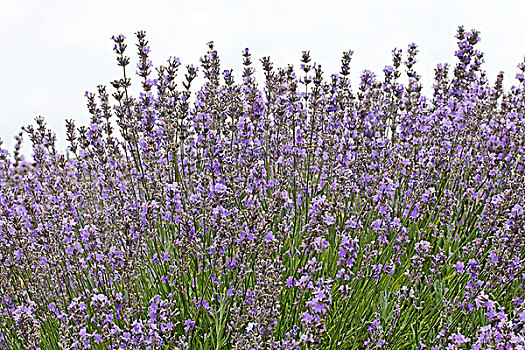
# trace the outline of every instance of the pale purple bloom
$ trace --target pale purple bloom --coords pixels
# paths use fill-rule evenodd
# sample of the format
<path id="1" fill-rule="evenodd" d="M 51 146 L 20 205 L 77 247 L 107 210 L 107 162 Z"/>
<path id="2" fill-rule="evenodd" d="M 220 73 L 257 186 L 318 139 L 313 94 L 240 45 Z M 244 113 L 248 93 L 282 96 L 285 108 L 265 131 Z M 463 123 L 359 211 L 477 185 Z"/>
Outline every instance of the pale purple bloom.
<path id="1" fill-rule="evenodd" d="M 326 215 L 324 220 L 327 225 L 332 225 L 335 221 L 334 217 L 330 215 Z"/>
<path id="2" fill-rule="evenodd" d="M 195 322 L 190 319 L 187 319 L 184 323 L 185 327 L 184 329 L 186 333 L 189 333 L 191 329 L 193 329 L 195 325 Z"/>
<path id="3" fill-rule="evenodd" d="M 459 274 L 463 273 L 464 269 L 464 265 L 465 266 L 463 262 L 459 261 L 454 265 L 456 266 L 454 266 L 458 274 L 459 272 Z"/>

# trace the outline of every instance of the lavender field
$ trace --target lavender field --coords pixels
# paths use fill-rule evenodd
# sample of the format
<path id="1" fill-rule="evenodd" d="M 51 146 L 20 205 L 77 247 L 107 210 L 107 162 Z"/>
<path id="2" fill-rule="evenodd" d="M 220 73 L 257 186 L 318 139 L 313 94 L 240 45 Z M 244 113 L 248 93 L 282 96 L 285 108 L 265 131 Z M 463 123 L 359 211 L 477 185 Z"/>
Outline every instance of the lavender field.
<path id="1" fill-rule="evenodd" d="M 19 134 L 14 152 L 0 150 L 0 349 L 294 349 L 525 349 L 525 168 L 525 62 L 520 63 L 515 76 L 518 86 L 505 93 L 502 72 L 491 85 L 483 69 L 483 54 L 474 48 L 480 40 L 479 32 L 458 27 L 455 67 L 444 64 L 436 66 L 432 97 L 421 96 L 422 82 L 416 71 L 418 47 L 411 43 L 406 51 L 395 49 L 380 79 L 373 71 L 363 71 L 359 87 L 350 87 L 352 50 L 343 53 L 340 72 L 327 76 L 305 50 L 299 67 L 274 68 L 269 56 L 254 62 L 248 49 L 244 50 L 242 79 L 237 83 L 231 70 L 223 70 L 212 41 L 198 68 L 189 64 L 182 72 L 179 58 L 172 58 L 156 69 L 148 57 L 150 50 L 143 30 L 136 33 L 139 62 L 135 72 L 126 53 L 127 39 L 121 35 L 113 37 L 121 78 L 86 95 L 91 124 L 78 127 L 73 120 L 67 120 L 68 153 L 62 155 L 55 147 L 55 136 L 41 117 Z M 190 88 L 198 73 L 207 80 L 193 97 Z M 130 96 L 132 73 L 143 87 L 139 96 Z M 33 160 L 26 160 L 21 154 L 22 141 L 32 144 Z M 255 82 L 254 69 L 263 69 L 266 81 Z"/>

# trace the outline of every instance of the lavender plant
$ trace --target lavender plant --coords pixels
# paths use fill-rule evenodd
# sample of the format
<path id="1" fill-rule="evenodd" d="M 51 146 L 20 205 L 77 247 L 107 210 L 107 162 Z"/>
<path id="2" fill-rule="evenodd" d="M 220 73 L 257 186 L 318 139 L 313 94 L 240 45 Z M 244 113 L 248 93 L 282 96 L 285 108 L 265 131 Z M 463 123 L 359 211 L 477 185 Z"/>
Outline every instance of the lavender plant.
<path id="1" fill-rule="evenodd" d="M 187 65 L 181 89 L 177 83 L 181 60 L 173 57 L 153 73 L 145 31 L 136 32 L 139 61 L 136 72 L 143 90 L 137 98 L 130 95 L 131 79 L 124 35 L 112 37 L 123 78 L 112 81 L 114 107 L 105 86 L 98 86 L 97 94 L 85 92 L 91 125 L 77 127 L 73 120 L 67 120 L 68 155 L 56 151 L 55 136 L 40 116 L 19 134 L 13 155 L 0 151 L 0 349 L 398 349 L 521 349 L 525 348 L 524 258 L 524 163 L 525 63 L 519 63 L 518 86 L 504 93 L 502 72 L 491 87 L 482 68 L 484 54 L 473 47 L 480 41 L 479 32 L 458 27 L 458 61 L 449 79 L 449 64 L 437 65 L 431 101 L 421 94 L 422 85 L 415 69 L 418 46 L 409 44 L 405 61 L 401 49 L 392 50 L 392 65 L 384 67 L 384 80 L 365 70 L 354 94 L 349 80 L 352 51 L 343 52 L 340 72 L 325 80 L 321 65 L 312 62 L 308 51 L 303 52 L 298 74 L 291 65 L 275 70 L 269 56 L 260 59 L 266 80 L 259 88 L 249 49 L 243 51 L 242 81 L 236 84 L 232 70 L 222 70 L 213 41 L 198 67 Z M 28 163 L 20 152 L 23 137 L 30 137 L 34 160 Z M 200 68 L 206 80 L 190 104 L 191 86 Z M 404 69 L 409 84 L 399 82 Z"/>

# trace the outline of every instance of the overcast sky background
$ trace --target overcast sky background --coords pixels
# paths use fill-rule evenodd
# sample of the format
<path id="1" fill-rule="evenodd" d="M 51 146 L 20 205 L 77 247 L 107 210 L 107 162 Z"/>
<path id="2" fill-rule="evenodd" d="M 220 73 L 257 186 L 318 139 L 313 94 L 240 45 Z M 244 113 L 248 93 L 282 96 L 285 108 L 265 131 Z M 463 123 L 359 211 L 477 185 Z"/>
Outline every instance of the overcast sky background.
<path id="1" fill-rule="evenodd" d="M 363 69 L 373 70 L 382 80 L 384 65 L 391 65 L 391 51 L 397 47 L 406 52 L 407 45 L 413 42 L 419 45 L 418 63 L 415 67 L 420 75 L 424 93 L 431 94 L 435 64 L 449 62 L 453 68 L 457 61 L 454 55 L 457 40 L 454 36 L 459 25 L 464 25 L 467 31 L 473 28 L 481 31 L 481 41 L 476 47 L 485 53 L 485 69 L 492 84 L 501 69 L 505 72 L 504 88 L 508 89 L 519 82 L 515 79 L 518 64 L 525 56 L 524 1 L 379 0 L 356 1 L 352 0 L 268 0 L 262 1 L 232 0 L 194 0 L 148 1 L 122 0 L 58 1 L 0 0 L 0 28 L 3 35 L 0 62 L 2 80 L 0 86 L 0 137 L 4 142 L 3 148 L 12 151 L 15 137 L 22 126 L 32 123 L 35 117 L 41 115 L 56 133 L 59 150 L 65 151 L 65 119 L 76 119 L 77 125 L 88 124 L 89 118 L 84 91 L 96 92 L 97 85 L 105 84 L 110 95 L 114 90 L 109 81 L 121 78 L 121 68 L 117 66 L 111 35 L 125 34 L 128 46 L 127 53 L 134 67 L 137 63 L 135 31 L 145 30 L 150 44 L 152 61 L 155 67 L 166 62 L 170 56 L 180 57 L 183 68 L 189 64 L 199 65 L 199 58 L 207 52 L 207 42 L 213 40 L 221 61 L 221 70 L 233 68 L 236 81 L 241 81 L 243 48 L 250 48 L 260 88 L 263 76 L 259 58 L 270 55 L 275 68 L 289 64 L 299 67 L 302 50 L 310 50 L 312 61 L 322 65 L 326 78 L 339 71 L 342 51 L 354 50 L 351 66 L 351 80 L 354 92 Z M 29 138 L 25 136 L 23 152 L 30 155 Z M 139 77 L 133 76 L 132 82 L 138 92 Z M 202 79 L 195 79 L 193 91 L 202 84 Z M 179 82 L 183 81 L 184 68 L 179 70 Z"/>

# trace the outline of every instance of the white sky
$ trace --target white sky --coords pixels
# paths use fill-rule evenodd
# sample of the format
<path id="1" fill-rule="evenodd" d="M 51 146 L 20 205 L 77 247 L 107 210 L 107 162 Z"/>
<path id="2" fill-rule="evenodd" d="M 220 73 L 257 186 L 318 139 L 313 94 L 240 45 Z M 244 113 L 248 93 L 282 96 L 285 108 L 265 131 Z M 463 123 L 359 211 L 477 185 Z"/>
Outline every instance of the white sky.
<path id="1" fill-rule="evenodd" d="M 271 56 L 275 68 L 292 63 L 298 72 L 302 50 L 310 50 L 312 61 L 321 64 L 326 78 L 339 71 L 342 51 L 354 50 L 351 66 L 351 80 L 354 90 L 364 69 L 372 70 L 382 79 L 384 65 L 391 65 L 391 52 L 396 46 L 406 52 L 407 45 L 414 41 L 419 47 L 417 69 L 426 95 L 431 92 L 436 64 L 448 62 L 453 67 L 457 62 L 453 52 L 457 49 L 455 36 L 458 25 L 464 25 L 466 30 L 476 29 L 481 31 L 481 41 L 476 47 L 485 53 L 485 69 L 492 84 L 501 69 L 505 72 L 504 88 L 518 84 L 514 77 L 525 54 L 524 1 L 491 1 L 360 0 L 268 0 L 255 2 L 246 0 L 198 0 L 142 1 L 131 0 L 57 1 L 0 0 L 0 29 L 3 34 L 0 61 L 2 81 L 0 85 L 0 137 L 4 142 L 3 148 L 13 149 L 15 136 L 22 126 L 32 123 L 35 116 L 42 115 L 57 135 L 59 151 L 65 149 L 65 119 L 76 119 L 77 125 L 89 123 L 84 91 L 96 92 L 96 85 L 105 84 L 110 95 L 114 90 L 109 81 L 121 78 L 121 68 L 117 66 L 111 35 L 125 34 L 128 46 L 127 53 L 134 67 L 137 61 L 135 31 L 145 30 L 150 44 L 152 61 L 155 67 L 166 62 L 169 56 L 180 57 L 179 80 L 181 84 L 186 64 L 199 65 L 199 59 L 208 49 L 206 43 L 213 40 L 221 61 L 221 70 L 233 68 L 236 83 L 241 80 L 243 48 L 250 48 L 258 80 L 262 88 L 262 69 L 259 59 L 263 56 Z M 29 138 L 24 137 L 24 154 L 29 155 Z M 139 87 L 138 77 L 133 76 L 132 83 Z M 200 87 L 202 80 L 196 79 L 192 85 Z"/>

